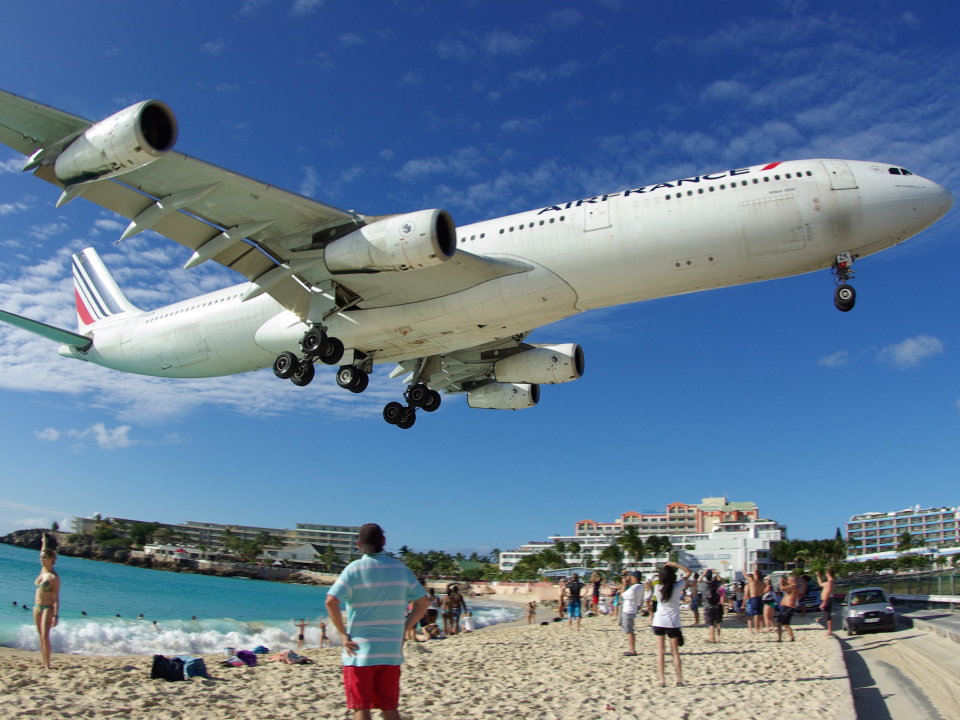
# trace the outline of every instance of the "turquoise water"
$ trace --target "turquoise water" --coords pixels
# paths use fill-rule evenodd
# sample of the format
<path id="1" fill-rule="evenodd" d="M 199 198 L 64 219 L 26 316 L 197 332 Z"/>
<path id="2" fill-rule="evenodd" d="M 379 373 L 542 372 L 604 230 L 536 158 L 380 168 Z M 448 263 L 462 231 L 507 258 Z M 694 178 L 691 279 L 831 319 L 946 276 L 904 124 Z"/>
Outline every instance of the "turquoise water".
<path id="1" fill-rule="evenodd" d="M 253 649 L 257 644 L 272 648 L 295 647 L 297 629 L 292 626 L 292 618 L 313 618 L 313 624 L 306 631 L 306 647 L 319 646 L 318 617 L 325 616 L 324 603 L 327 589 L 254 580 L 173 573 L 68 557 L 58 557 L 56 567 L 62 582 L 59 625 L 50 633 L 53 652 L 106 655 L 141 654 L 216 653 L 227 647 Z M 0 544 L 0 645 L 35 650 L 39 645 L 31 611 L 20 609 L 23 602 L 32 610 L 35 577 L 40 573 L 39 552 Z M 485 603 L 474 605 L 478 627 L 520 618 L 522 610 L 514 606 Z M 328 634 L 337 642 L 335 629 L 328 627 Z M 142 612 L 144 620 L 135 619 Z"/>

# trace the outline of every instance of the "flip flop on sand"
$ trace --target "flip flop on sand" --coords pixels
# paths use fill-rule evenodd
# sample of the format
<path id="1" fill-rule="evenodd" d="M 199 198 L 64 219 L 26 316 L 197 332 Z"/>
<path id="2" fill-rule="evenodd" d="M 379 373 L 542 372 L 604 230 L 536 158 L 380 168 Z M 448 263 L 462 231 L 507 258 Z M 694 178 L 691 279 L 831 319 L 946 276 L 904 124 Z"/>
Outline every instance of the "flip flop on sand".
<path id="1" fill-rule="evenodd" d="M 627 651 L 622 654 L 625 656 L 635 656 L 638 654 L 635 652 L 631 652 Z"/>

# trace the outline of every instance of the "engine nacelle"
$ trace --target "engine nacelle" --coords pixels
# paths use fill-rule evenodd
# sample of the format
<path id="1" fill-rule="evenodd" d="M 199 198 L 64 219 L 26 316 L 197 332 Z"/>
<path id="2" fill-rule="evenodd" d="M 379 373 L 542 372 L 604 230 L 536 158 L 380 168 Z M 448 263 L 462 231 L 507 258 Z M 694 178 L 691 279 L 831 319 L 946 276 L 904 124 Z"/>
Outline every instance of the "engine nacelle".
<path id="1" fill-rule="evenodd" d="M 118 175 L 142 166 L 160 157 L 173 148 L 178 136 L 178 125 L 174 114 L 164 103 L 154 100 L 149 100 L 131 106 L 93 125 L 63 150 L 55 162 L 55 172 L 58 179 L 66 184 L 73 184 L 90 180 Z"/>
<path id="2" fill-rule="evenodd" d="M 440 264 L 452 258 L 456 250 L 456 228 L 450 215 L 444 210 L 431 209 L 386 218 L 374 222 L 330 243 L 324 250 L 324 261 L 330 274 L 378 271 L 400 271 L 418 269 Z"/>
<path id="3" fill-rule="evenodd" d="M 534 384 L 491 383 L 468 391 L 467 396 L 468 407 L 479 409 L 517 410 L 536 406 L 540 398 L 540 390 L 538 385 Z"/>
<path id="4" fill-rule="evenodd" d="M 496 362 L 494 366 L 494 374 L 497 382 L 516 383 L 557 384 L 579 379 L 584 373 L 584 355 L 581 347 L 577 343 L 554 345 L 534 345 L 528 349 Z"/>

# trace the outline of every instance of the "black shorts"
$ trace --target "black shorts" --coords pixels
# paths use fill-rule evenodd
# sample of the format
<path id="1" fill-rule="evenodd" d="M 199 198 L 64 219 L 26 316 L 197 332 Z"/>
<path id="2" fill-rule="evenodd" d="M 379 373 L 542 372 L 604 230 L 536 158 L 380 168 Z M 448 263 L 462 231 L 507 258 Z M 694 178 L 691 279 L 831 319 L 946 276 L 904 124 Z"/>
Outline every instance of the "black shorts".
<path id="1" fill-rule="evenodd" d="M 724 611 L 722 605 L 716 606 L 706 606 L 704 609 L 704 620 L 706 625 L 719 625 L 722 623 Z"/>
<path id="2" fill-rule="evenodd" d="M 832 598 L 823 606 L 821 616 L 821 620 L 825 623 L 829 622 L 832 618 Z"/>
<path id="3" fill-rule="evenodd" d="M 681 628 L 668 628 L 653 626 L 652 629 L 655 636 L 662 636 L 666 635 L 667 637 L 672 639 L 681 637 Z"/>
<path id="4" fill-rule="evenodd" d="M 794 607 L 783 606 L 777 617 L 777 623 L 783 626 L 789 626 L 792 617 L 795 611 Z"/>

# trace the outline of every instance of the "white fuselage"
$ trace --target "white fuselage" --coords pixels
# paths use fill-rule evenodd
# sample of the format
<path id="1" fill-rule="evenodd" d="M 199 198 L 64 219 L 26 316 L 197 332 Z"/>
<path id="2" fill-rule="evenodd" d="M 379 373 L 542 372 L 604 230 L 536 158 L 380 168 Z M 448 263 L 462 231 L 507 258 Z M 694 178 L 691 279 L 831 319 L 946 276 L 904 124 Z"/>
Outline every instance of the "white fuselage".
<path id="1" fill-rule="evenodd" d="M 404 290 L 382 291 L 378 274 L 349 278 L 350 288 L 379 307 L 351 310 L 328 319 L 329 334 L 340 338 L 348 350 L 374 351 L 377 363 L 448 353 L 519 334 L 586 310 L 809 272 L 830 267 L 838 252 L 849 251 L 861 257 L 883 250 L 924 230 L 952 206 L 952 195 L 936 183 L 915 175 L 892 175 L 885 163 L 803 160 L 739 169 L 577 200 L 458 228 L 458 248 L 477 255 L 520 259 L 534 266 L 534 271 L 509 275 L 430 300 L 404 302 Z M 140 314 L 128 313 L 96 323 L 93 347 L 83 359 L 118 370 L 154 376 L 205 377 L 233 374 L 269 367 L 281 350 L 295 351 L 307 326 L 266 294 L 241 303 L 246 283 Z M 417 270 L 403 273 L 405 281 L 416 282 Z"/>

